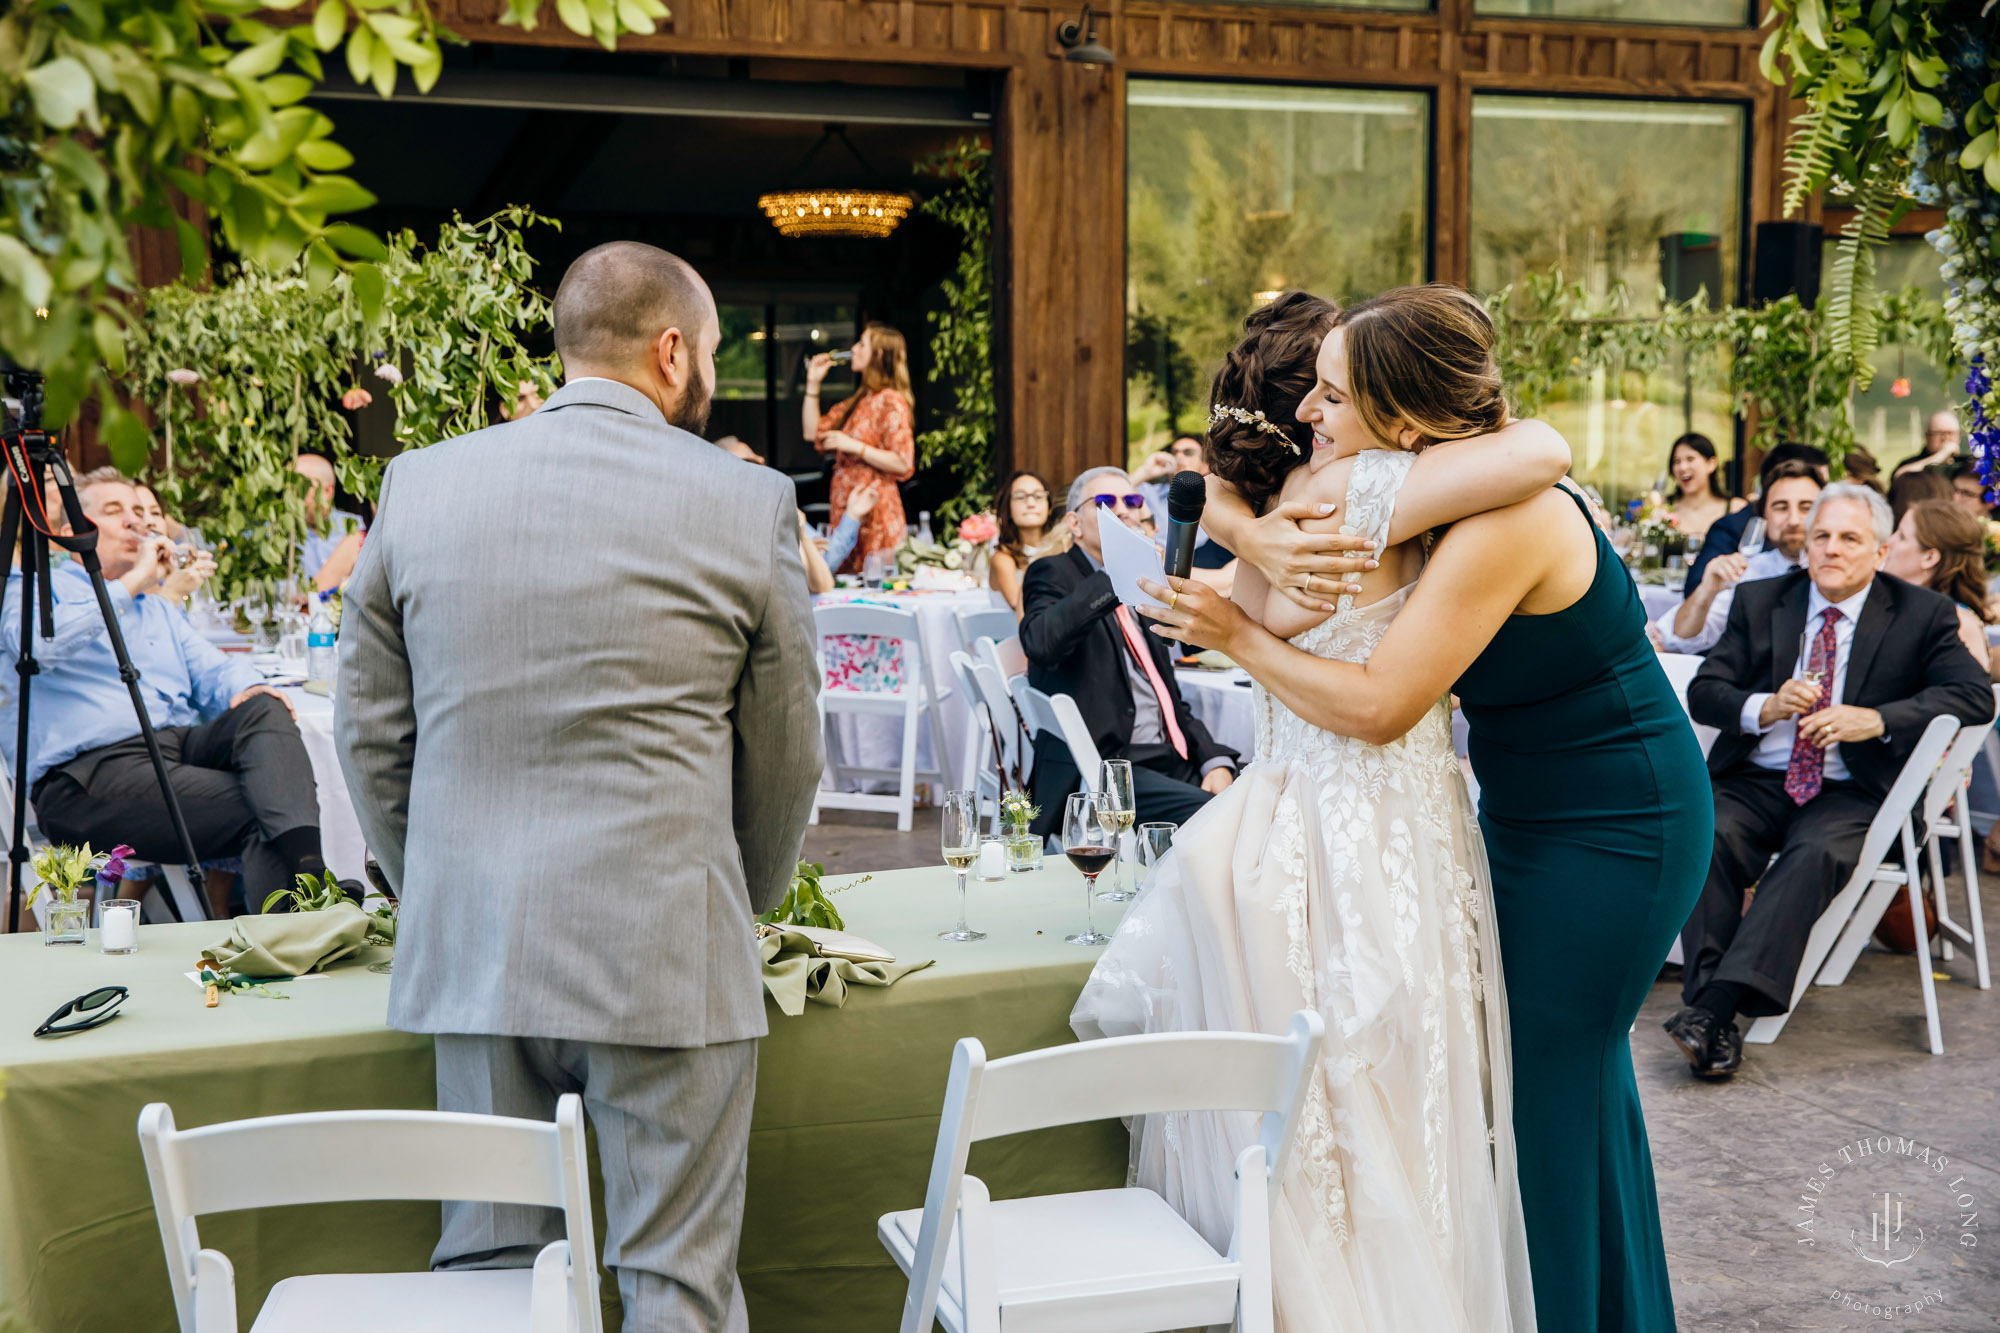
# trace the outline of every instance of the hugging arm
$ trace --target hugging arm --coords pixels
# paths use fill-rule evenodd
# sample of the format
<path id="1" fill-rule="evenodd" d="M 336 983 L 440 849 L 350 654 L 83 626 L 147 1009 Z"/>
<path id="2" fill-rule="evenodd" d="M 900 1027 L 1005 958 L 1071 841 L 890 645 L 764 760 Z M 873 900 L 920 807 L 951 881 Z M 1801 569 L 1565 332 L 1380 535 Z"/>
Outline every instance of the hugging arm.
<path id="1" fill-rule="evenodd" d="M 1571 464 L 1570 449 L 1557 431 L 1541 421 L 1520 420 L 1489 434 L 1432 446 L 1420 455 L 1399 491 L 1388 540 L 1398 544 L 1434 527 L 1531 499 L 1559 482 Z M 1277 506 L 1260 518 L 1251 514 L 1249 504 L 1225 481 L 1211 476 L 1203 522 L 1209 532 L 1263 575 L 1267 583 L 1307 609 L 1333 611 L 1326 597 L 1339 591 L 1360 592 L 1358 585 L 1304 590 L 1309 576 L 1321 576 L 1321 584 L 1343 581 L 1367 568 L 1368 546 L 1362 539 L 1336 534 L 1307 534 L 1298 528 L 1299 521 L 1333 513 L 1333 507 L 1294 502 Z"/>

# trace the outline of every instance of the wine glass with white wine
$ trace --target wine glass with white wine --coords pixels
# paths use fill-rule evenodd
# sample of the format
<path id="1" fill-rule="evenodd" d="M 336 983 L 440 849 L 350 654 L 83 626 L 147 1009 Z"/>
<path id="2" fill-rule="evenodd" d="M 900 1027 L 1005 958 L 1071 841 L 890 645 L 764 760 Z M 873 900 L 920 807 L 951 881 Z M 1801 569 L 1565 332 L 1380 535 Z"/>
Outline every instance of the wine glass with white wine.
<path id="1" fill-rule="evenodd" d="M 1112 760 L 1101 763 L 1100 792 L 1105 799 L 1100 809 L 1100 816 L 1116 850 L 1112 863 L 1113 879 L 1111 887 L 1098 894 L 1103 901 L 1122 902 L 1136 898 L 1136 892 L 1124 886 L 1122 867 L 1123 835 L 1132 828 L 1136 815 L 1132 767 L 1129 761 Z"/>
<path id="2" fill-rule="evenodd" d="M 967 874 L 979 851 L 979 823 L 976 793 L 967 789 L 946 792 L 941 804 L 941 844 L 943 859 L 956 873 L 959 904 L 958 922 L 954 928 L 939 934 L 940 939 L 963 942 L 985 939 L 985 934 L 969 928 L 966 918 Z"/>

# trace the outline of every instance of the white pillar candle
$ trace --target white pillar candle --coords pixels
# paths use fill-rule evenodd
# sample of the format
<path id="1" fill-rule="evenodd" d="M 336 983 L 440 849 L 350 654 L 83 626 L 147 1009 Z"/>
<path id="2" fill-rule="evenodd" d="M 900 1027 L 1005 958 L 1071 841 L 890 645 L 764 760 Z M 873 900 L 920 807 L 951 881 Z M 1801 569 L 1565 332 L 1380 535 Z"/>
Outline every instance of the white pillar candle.
<path id="1" fill-rule="evenodd" d="M 100 949 L 107 952 L 127 952 L 136 949 L 136 912 L 129 906 L 105 906 L 100 924 Z"/>
<path id="2" fill-rule="evenodd" d="M 994 880 L 1004 878 L 1008 872 L 1005 844 L 996 840 L 981 842 L 977 863 L 977 872 L 980 878 Z"/>

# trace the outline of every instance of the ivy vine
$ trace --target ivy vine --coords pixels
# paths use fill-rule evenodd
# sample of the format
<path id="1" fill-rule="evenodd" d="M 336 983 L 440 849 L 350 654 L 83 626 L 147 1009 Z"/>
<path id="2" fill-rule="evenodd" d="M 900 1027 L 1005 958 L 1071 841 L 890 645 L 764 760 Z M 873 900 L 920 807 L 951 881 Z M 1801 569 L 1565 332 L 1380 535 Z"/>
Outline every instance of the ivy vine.
<path id="1" fill-rule="evenodd" d="M 951 382 L 954 402 L 939 426 L 916 437 L 922 463 L 927 466 L 943 463 L 958 485 L 954 496 L 939 506 L 939 519 L 949 524 L 991 506 L 997 414 L 992 348 L 994 330 L 992 260 L 993 206 L 990 147 L 969 136 L 919 163 L 918 172 L 941 179 L 942 187 L 920 203 L 920 212 L 954 227 L 964 238 L 953 276 L 942 281 L 946 308 L 930 312 L 932 364 L 928 380 Z"/>
<path id="2" fill-rule="evenodd" d="M 554 388 L 554 359 L 535 359 L 520 339 L 549 323 L 549 303 L 531 284 L 534 263 L 523 242 L 522 228 L 549 220 L 513 207 L 479 223 L 454 219 L 427 248 L 408 230 L 388 238 L 379 267 L 387 282 L 384 305 L 372 319 L 348 273 L 316 287 L 301 260 L 276 271 L 247 260 L 207 291 L 177 283 L 147 292 L 141 340 L 119 388 L 131 401 L 150 408 L 161 445 L 149 473 L 168 509 L 218 543 L 215 593 L 226 600 L 293 573 L 297 545 L 307 530 L 304 502 L 310 486 L 289 467 L 302 451 L 327 455 L 348 492 L 373 498 L 385 460 L 356 454 L 340 397 L 357 388 L 395 402 L 397 441 L 416 448 L 490 424 L 489 404 L 511 400 L 517 382 L 532 379 L 545 394 Z M 149 469 L 144 453 L 118 462 L 134 476 Z"/>

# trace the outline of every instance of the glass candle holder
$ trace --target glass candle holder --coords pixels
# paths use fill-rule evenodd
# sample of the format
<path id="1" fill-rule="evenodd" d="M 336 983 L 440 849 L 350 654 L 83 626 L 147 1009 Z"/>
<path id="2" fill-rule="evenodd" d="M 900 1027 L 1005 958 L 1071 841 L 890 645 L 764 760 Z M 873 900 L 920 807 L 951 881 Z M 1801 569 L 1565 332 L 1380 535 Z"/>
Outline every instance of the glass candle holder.
<path id="1" fill-rule="evenodd" d="M 103 954 L 129 954 L 137 951 L 137 927 L 140 916 L 139 900 L 111 899 L 99 904 L 98 919 L 100 949 Z"/>
<path id="2" fill-rule="evenodd" d="M 1009 841 L 1004 835 L 984 834 L 979 838 L 978 851 L 973 868 L 973 878 L 981 882 L 994 883 L 1004 881 L 1010 872 L 1010 852 Z"/>

